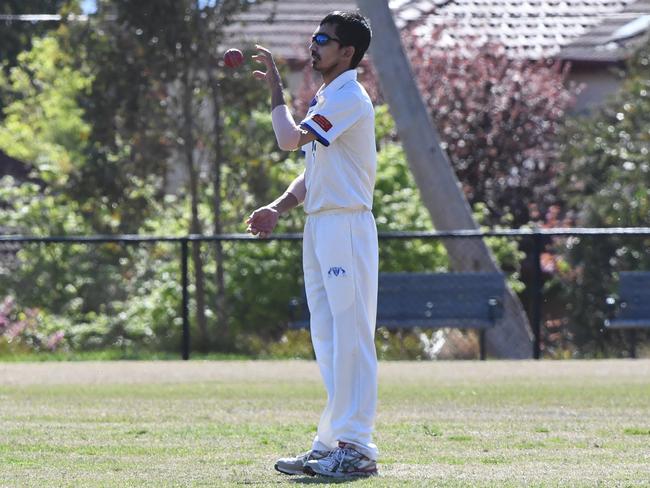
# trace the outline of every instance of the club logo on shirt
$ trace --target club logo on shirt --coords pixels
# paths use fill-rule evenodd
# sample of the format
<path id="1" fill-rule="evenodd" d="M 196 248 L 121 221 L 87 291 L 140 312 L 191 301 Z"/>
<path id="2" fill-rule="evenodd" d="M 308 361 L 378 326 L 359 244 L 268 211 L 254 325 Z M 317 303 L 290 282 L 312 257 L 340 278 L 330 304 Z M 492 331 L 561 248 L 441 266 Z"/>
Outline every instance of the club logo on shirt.
<path id="1" fill-rule="evenodd" d="M 328 276 L 330 277 L 334 276 L 335 277 L 342 277 L 346 276 L 346 272 L 344 268 L 340 267 L 331 267 L 328 271 Z"/>
<path id="2" fill-rule="evenodd" d="M 326 132 L 328 132 L 332 127 L 332 123 L 325 117 L 319 114 L 317 114 L 312 117 L 313 121 L 317 124 Z"/>

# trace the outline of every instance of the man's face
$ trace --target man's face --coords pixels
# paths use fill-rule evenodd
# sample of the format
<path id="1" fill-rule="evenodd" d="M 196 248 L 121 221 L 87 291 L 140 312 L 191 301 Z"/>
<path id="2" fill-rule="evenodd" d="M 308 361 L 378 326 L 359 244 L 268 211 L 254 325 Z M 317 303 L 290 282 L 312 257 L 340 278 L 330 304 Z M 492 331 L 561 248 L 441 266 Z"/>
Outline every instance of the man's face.
<path id="1" fill-rule="evenodd" d="M 349 68 L 349 58 L 344 58 L 346 49 L 341 44 L 336 34 L 336 27 L 332 24 L 323 24 L 314 31 L 313 36 L 320 34 L 326 34 L 331 39 L 323 45 L 319 45 L 313 39 L 310 45 L 310 50 L 312 58 L 312 67 L 317 71 L 321 73 L 326 73 L 336 68 L 342 63 L 346 63 Z"/>

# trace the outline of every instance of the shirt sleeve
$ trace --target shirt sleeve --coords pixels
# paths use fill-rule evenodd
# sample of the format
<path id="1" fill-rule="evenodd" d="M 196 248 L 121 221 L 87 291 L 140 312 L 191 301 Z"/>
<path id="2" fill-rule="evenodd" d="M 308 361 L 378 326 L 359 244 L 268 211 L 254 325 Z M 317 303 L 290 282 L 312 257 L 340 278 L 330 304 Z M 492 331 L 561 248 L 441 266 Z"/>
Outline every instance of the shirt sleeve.
<path id="1" fill-rule="evenodd" d="M 324 104 L 304 119 L 300 125 L 303 129 L 308 130 L 316 135 L 318 141 L 326 147 L 357 122 L 362 117 L 364 110 L 364 105 L 362 100 L 354 93 L 338 93 L 325 100 Z"/>

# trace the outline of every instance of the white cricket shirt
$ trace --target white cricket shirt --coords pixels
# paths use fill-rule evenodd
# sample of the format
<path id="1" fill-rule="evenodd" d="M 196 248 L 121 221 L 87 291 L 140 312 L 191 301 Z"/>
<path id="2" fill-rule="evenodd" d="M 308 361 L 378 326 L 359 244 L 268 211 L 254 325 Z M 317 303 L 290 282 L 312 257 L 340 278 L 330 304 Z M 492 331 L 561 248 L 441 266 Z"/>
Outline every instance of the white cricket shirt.
<path id="1" fill-rule="evenodd" d="M 311 105 L 305 118 L 301 123 L 301 127 L 314 133 L 318 140 L 301 147 L 306 156 L 305 180 L 306 190 L 304 205 L 307 214 L 339 209 L 354 210 L 372 209 L 377 160 L 375 139 L 374 108 L 366 91 L 357 81 L 357 70 L 348 70 L 341 74 L 328 85 L 319 89 Z"/>

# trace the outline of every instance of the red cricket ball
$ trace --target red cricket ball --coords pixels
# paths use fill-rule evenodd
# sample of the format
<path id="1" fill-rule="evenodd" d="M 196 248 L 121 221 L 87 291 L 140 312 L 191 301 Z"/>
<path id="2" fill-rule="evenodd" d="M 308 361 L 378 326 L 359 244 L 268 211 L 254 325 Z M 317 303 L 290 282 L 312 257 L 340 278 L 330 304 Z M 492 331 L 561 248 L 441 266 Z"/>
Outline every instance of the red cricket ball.
<path id="1" fill-rule="evenodd" d="M 226 51 L 224 55 L 224 63 L 227 67 L 232 68 L 236 68 L 240 66 L 244 61 L 244 57 L 241 51 L 233 48 Z"/>

